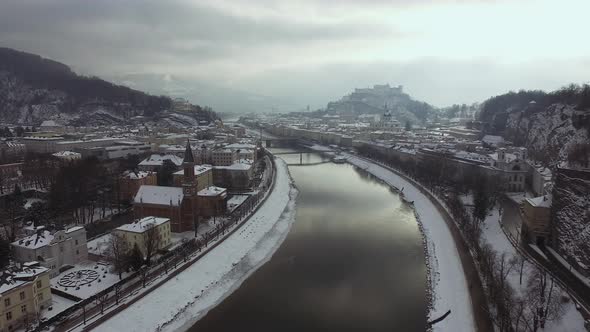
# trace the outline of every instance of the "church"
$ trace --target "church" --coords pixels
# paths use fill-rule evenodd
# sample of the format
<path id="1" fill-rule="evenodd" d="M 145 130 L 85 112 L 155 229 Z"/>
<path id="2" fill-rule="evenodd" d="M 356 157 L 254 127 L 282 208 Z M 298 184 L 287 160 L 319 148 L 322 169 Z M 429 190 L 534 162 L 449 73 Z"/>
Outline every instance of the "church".
<path id="1" fill-rule="evenodd" d="M 135 196 L 133 202 L 134 217 L 138 219 L 150 216 L 169 218 L 172 232 L 180 233 L 195 230 L 197 225 L 203 218 L 222 215 L 227 212 L 227 189 L 211 186 L 198 191 L 198 181 L 195 172 L 195 162 L 190 143 L 187 141 L 183 163 L 183 175 L 180 187 L 171 187 L 148 185 L 142 185 Z"/>

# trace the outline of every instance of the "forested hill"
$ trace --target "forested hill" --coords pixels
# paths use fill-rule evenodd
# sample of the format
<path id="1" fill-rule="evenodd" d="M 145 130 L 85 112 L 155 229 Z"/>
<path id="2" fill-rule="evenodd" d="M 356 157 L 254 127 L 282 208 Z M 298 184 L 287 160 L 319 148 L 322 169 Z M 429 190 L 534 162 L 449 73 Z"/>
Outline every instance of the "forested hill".
<path id="1" fill-rule="evenodd" d="M 13 123 L 36 124 L 48 119 L 58 120 L 65 124 L 93 125 L 119 123 L 138 115 L 152 117 L 172 108 L 172 100 L 168 97 L 151 95 L 127 87 L 114 84 L 96 77 L 77 76 L 67 65 L 32 54 L 0 47 L 0 121 Z M 214 113 L 194 106 L 193 112 L 188 113 L 192 116 L 198 116 L 200 120 L 211 120 L 217 117 Z"/>
<path id="2" fill-rule="evenodd" d="M 590 141 L 590 85 L 571 85 L 549 93 L 541 91 L 527 91 L 511 92 L 490 98 L 483 103 L 479 117 L 483 124 L 484 133 L 489 134 L 501 135 L 518 145 L 528 147 L 536 159 L 548 162 L 567 159 L 571 151 Z"/>

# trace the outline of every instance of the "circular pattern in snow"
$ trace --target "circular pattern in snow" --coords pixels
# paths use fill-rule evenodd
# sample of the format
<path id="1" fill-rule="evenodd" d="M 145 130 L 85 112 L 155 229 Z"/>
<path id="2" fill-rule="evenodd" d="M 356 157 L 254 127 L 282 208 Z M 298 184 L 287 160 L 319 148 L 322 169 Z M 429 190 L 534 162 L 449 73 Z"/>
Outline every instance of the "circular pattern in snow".
<path id="1" fill-rule="evenodd" d="M 61 278 L 58 282 L 59 285 L 65 287 L 76 287 L 88 284 L 98 279 L 100 275 L 96 271 L 87 269 L 85 270 L 80 270 L 68 273 Z"/>

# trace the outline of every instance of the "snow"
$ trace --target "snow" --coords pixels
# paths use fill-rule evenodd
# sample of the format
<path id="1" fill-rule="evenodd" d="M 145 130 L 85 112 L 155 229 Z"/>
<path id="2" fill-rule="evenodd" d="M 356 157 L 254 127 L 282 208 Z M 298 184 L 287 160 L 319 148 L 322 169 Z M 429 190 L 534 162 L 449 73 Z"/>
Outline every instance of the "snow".
<path id="1" fill-rule="evenodd" d="M 444 320 L 433 327 L 434 331 L 475 331 L 475 325 L 467 283 L 457 249 L 449 229 L 442 216 L 432 201 L 411 183 L 388 169 L 351 155 L 347 155 L 349 163 L 362 168 L 394 187 L 403 189 L 404 196 L 409 201 L 414 201 L 415 210 L 423 228 L 424 234 L 427 240 L 428 260 L 431 271 L 433 298 L 433 307 L 429 314 L 430 319 L 436 318 L 443 315 L 447 310 L 461 314 L 452 314 Z"/>
<path id="2" fill-rule="evenodd" d="M 241 205 L 250 195 L 232 195 L 227 201 L 227 207 L 229 212 L 231 212 Z"/>
<path id="3" fill-rule="evenodd" d="M 212 168 L 211 166 L 197 165 L 195 165 L 194 168 L 194 172 L 195 176 L 197 176 L 209 171 L 213 169 Z M 181 170 L 174 173 L 176 175 L 182 175 L 184 174 L 184 170 Z"/>
<path id="4" fill-rule="evenodd" d="M 112 266 L 109 264 L 86 261 L 77 265 L 73 268 L 65 271 L 50 280 L 51 288 L 59 290 L 79 298 L 84 299 L 89 297 L 113 285 L 119 281 L 118 273 L 111 273 Z M 96 281 L 76 287 L 74 286 L 66 287 L 59 284 L 60 279 L 68 274 L 84 270 L 90 270 L 98 272 L 100 282 Z M 123 273 L 123 277 L 125 277 L 127 273 Z"/>
<path id="5" fill-rule="evenodd" d="M 590 288 L 590 279 L 586 277 L 574 268 L 561 256 L 553 249 L 550 247 L 546 247 L 548 250 L 552 255 L 554 257 L 558 260 L 561 265 L 568 269 L 580 280 L 586 285 Z"/>
<path id="6" fill-rule="evenodd" d="M 32 235 L 16 241 L 12 243 L 13 246 L 17 246 L 32 249 L 37 249 L 45 246 L 51 243 L 54 237 L 50 231 L 45 230 L 43 231 Z"/>
<path id="7" fill-rule="evenodd" d="M 52 292 L 52 302 L 50 306 L 45 308 L 41 312 L 41 317 L 47 319 L 51 318 L 62 312 L 77 303 L 77 302 L 58 295 Z M 48 308 L 51 307 L 51 310 Z"/>
<path id="8" fill-rule="evenodd" d="M 142 185 L 138 191 L 134 199 L 134 203 L 150 204 L 179 206 L 184 198 L 182 188 L 178 187 L 169 187 L 149 185 Z"/>
<path id="9" fill-rule="evenodd" d="M 106 253 L 109 248 L 109 244 L 111 236 L 111 234 L 106 234 L 92 240 L 87 243 L 88 251 L 89 254 L 92 254 L 100 256 L 102 255 L 106 255 Z"/>
<path id="10" fill-rule="evenodd" d="M 529 244 L 530 247 L 538 254 L 546 260 L 548 260 L 548 258 L 542 250 L 537 246 L 533 244 Z"/>
<path id="11" fill-rule="evenodd" d="M 223 195 L 226 191 L 226 189 L 224 188 L 214 186 L 210 186 L 208 187 L 203 189 L 198 192 L 198 196 L 214 196 Z"/>
<path id="12" fill-rule="evenodd" d="M 164 218 L 149 216 L 134 222 L 117 227 L 116 230 L 138 233 L 142 233 L 146 230 L 151 226 L 156 227 L 161 225 L 170 221 L 170 218 Z"/>
<path id="13" fill-rule="evenodd" d="M 492 247 L 499 255 L 506 254 L 507 259 L 520 255 L 506 236 L 501 227 L 500 222 L 501 216 L 497 205 L 486 218 L 484 224 L 482 236 Z M 564 305 L 564 315 L 559 321 L 551 321 L 547 323 L 546 328 L 542 331 L 549 332 L 564 332 L 584 331 L 584 319 L 575 307 L 572 300 Z M 523 270 L 523 276 L 522 285 L 520 282 L 520 272 L 518 268 L 513 268 L 509 274 L 507 279 L 517 295 L 523 294 L 527 284 L 529 276 L 533 273 L 536 267 L 527 261 Z M 565 294 L 558 284 L 556 286 Z"/>
<path id="14" fill-rule="evenodd" d="M 536 207 L 541 207 L 550 208 L 551 206 L 552 201 L 551 196 L 538 196 L 540 197 L 531 198 L 527 198 L 525 199 L 531 206 Z"/>
<path id="15" fill-rule="evenodd" d="M 295 200 L 297 192 L 291 182 L 286 164 L 281 160 L 277 160 L 277 175 L 274 189 L 268 198 L 243 226 L 170 282 L 166 283 L 158 288 L 96 328 L 96 331 L 118 331 L 124 329 L 128 332 L 139 331 L 168 331 L 185 330 L 206 314 L 209 310 L 238 288 L 247 277 L 270 258 L 285 238 L 295 218 Z"/>
<path id="16" fill-rule="evenodd" d="M 24 209 L 28 209 L 32 207 L 33 204 L 37 203 L 41 203 L 45 202 L 45 200 L 37 198 L 27 198 L 25 203 L 24 205 Z"/>
<path id="17" fill-rule="evenodd" d="M 139 166 L 162 166 L 165 160 L 170 160 L 174 165 L 178 166 L 182 165 L 183 159 L 175 155 L 164 155 L 152 154 L 151 156 L 145 159 L 139 163 Z"/>

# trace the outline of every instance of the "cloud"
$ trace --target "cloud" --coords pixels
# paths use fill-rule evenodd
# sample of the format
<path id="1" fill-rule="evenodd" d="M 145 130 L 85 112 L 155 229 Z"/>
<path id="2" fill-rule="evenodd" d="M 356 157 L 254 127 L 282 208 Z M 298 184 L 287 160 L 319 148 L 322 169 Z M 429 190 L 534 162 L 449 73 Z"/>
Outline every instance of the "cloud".
<path id="1" fill-rule="evenodd" d="M 323 105 L 357 87 L 383 82 L 406 85 L 406 89 L 418 97 L 435 104 L 473 101 L 510 89 L 537 87 L 550 88 L 582 80 L 590 75 L 587 62 L 590 57 L 590 44 L 582 42 L 588 4 L 586 0 L 565 0 L 559 3 L 548 0 L 369 0 L 365 1 L 347 0 L 214 0 L 110 0 L 90 1 L 68 0 L 2 0 L 0 4 L 0 44 L 45 56 L 65 63 L 82 73 L 109 76 L 129 74 L 169 74 L 242 90 L 300 100 L 302 105 Z"/>

